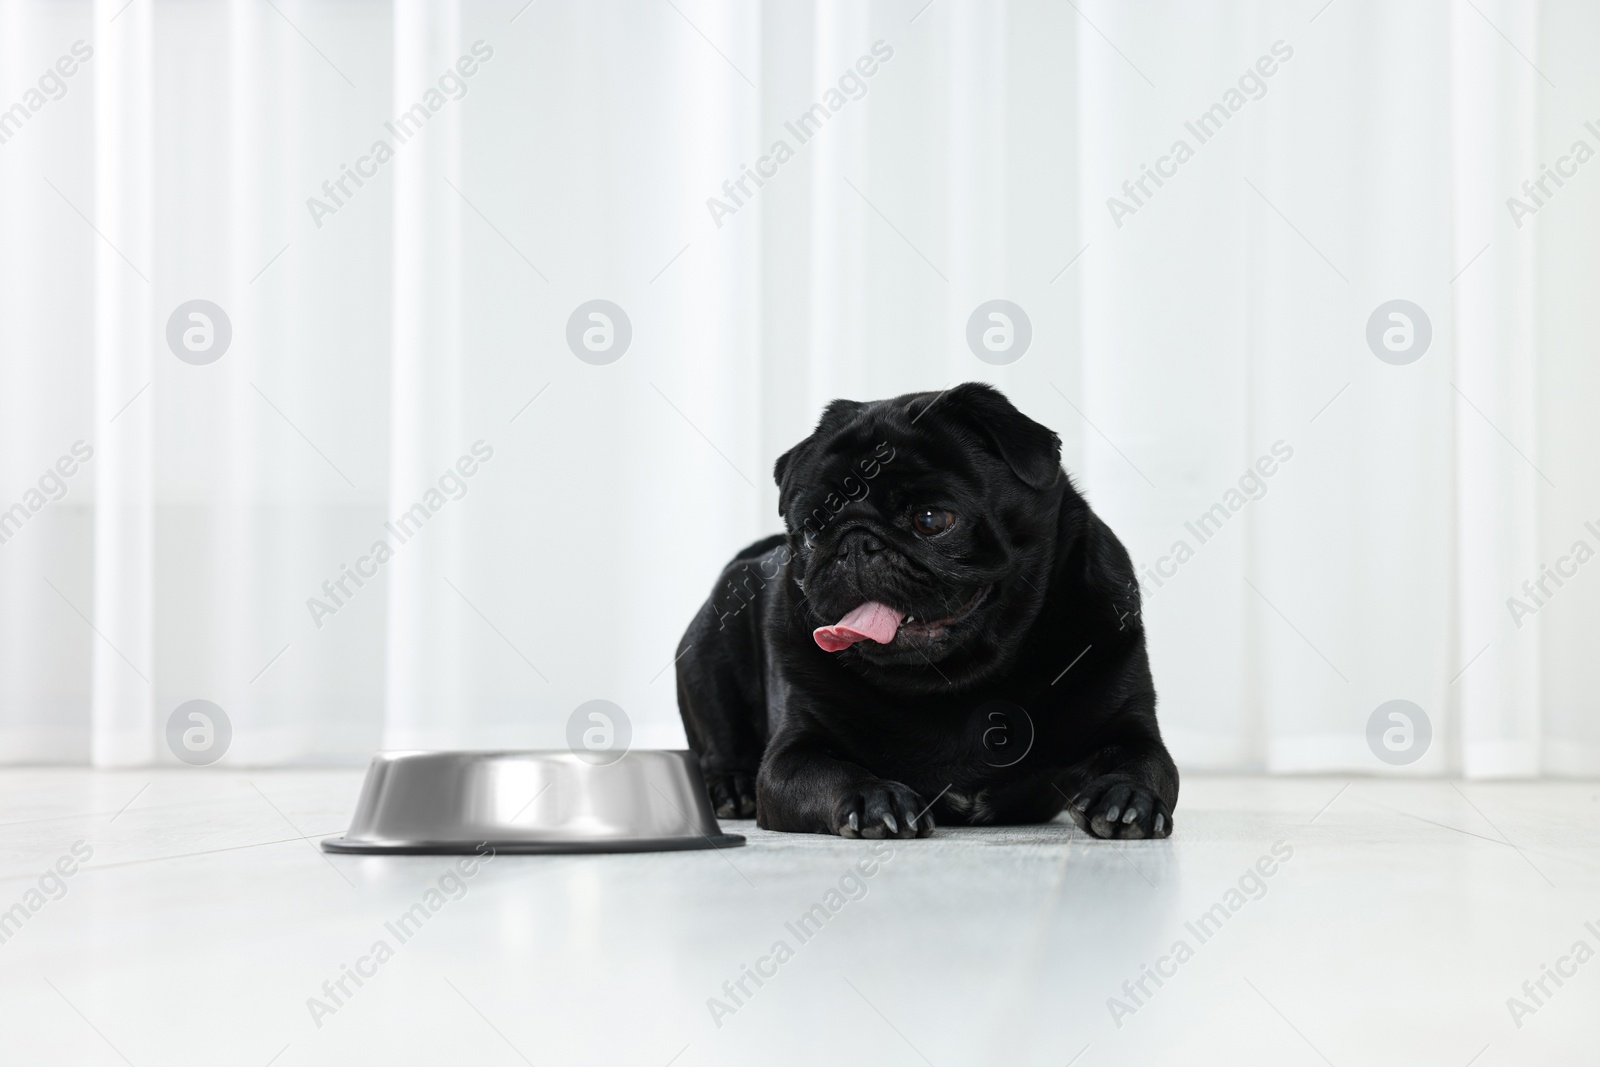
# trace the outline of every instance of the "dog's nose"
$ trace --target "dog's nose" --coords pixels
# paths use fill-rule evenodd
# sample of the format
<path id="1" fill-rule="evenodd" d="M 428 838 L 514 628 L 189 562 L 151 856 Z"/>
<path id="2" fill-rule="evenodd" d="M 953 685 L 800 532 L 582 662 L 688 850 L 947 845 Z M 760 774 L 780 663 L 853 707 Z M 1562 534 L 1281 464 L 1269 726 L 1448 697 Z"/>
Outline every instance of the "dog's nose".
<path id="1" fill-rule="evenodd" d="M 882 541 L 866 529 L 856 529 L 848 532 L 841 538 L 837 551 L 837 555 L 840 561 L 848 560 L 854 552 L 858 559 L 864 556 L 883 551 L 886 547 Z"/>

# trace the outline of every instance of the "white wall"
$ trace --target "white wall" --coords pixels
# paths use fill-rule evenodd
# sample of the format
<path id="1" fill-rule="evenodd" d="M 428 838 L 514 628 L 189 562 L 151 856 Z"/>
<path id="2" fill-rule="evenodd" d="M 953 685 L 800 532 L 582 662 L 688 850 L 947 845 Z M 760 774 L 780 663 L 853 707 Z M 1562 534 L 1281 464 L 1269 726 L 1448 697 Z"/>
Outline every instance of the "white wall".
<path id="1" fill-rule="evenodd" d="M 1388 772 L 1366 743 L 1367 717 L 1387 699 L 1413 700 L 1433 724 L 1431 748 L 1401 773 L 1592 774 L 1600 770 L 1591 650 L 1600 634 L 1600 564 L 1584 567 L 1518 628 L 1505 601 L 1580 539 L 1600 551 L 1593 344 L 1600 163 L 1587 163 L 1518 228 L 1505 201 L 1580 138 L 1599 151 L 1598 14 L 1581 4 L 1063 4 L 421 3 L 110 2 L 0 4 L 0 107 L 8 107 L 80 39 L 95 55 L 0 146 L 0 507 L 10 507 L 79 439 L 95 457 L 0 547 L 0 760 L 168 763 L 166 720 L 184 700 L 214 700 L 234 725 L 228 763 L 359 762 L 376 746 L 561 746 L 571 709 L 597 696 L 625 707 L 638 745 L 681 745 L 670 670 L 676 640 L 729 552 L 778 526 L 769 468 L 833 396 L 869 398 L 983 378 L 1063 435 L 1067 466 L 1143 567 L 1188 540 L 1195 556 L 1145 592 L 1163 725 L 1183 767 Z M 314 623 L 306 603 L 480 439 L 494 456 L 338 613 Z M 717 224 L 705 202 L 756 160 L 878 40 L 894 54 L 749 202 Z M 229 351 L 204 367 L 176 359 L 163 334 L 175 307 L 198 297 L 220 304 L 233 324 Z M 964 340 L 972 309 L 1000 297 L 1027 310 L 1034 341 L 1013 365 L 980 363 Z M 1364 337 L 1373 309 L 1396 297 L 1421 305 L 1433 325 L 1430 349 L 1405 367 L 1380 362 Z M 596 297 L 624 307 L 634 334 L 622 359 L 594 367 L 566 348 L 567 317 Z M 1185 529 L 1280 440 L 1294 456 L 1204 545 Z M 384 129 L 480 40 L 494 55 L 403 145 Z M 1206 144 L 1184 129 L 1278 41 L 1294 52 Z M 306 202 L 381 137 L 397 145 L 393 158 L 318 227 Z M 1183 137 L 1195 153 L 1133 213 L 1115 220 L 1106 202 Z"/>

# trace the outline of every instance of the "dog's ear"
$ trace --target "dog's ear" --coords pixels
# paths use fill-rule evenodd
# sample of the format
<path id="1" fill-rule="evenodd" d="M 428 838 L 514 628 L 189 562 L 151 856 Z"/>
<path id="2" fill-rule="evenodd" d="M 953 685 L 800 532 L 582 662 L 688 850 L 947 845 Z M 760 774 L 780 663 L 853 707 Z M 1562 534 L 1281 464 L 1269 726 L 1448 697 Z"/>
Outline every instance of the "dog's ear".
<path id="1" fill-rule="evenodd" d="M 826 407 L 813 433 L 779 456 L 774 465 L 774 479 L 779 489 L 779 516 L 786 514 L 790 496 L 790 477 L 793 470 L 815 447 L 818 442 L 833 435 L 861 409 L 865 407 L 864 403 L 843 399 L 836 399 Z"/>
<path id="2" fill-rule="evenodd" d="M 774 465 L 774 479 L 779 489 L 778 514 L 786 520 L 792 501 L 791 484 L 791 472 L 798 462 L 813 446 L 815 434 L 804 439 L 779 456 Z"/>
<path id="3" fill-rule="evenodd" d="M 1002 393 L 986 383 L 967 382 L 932 397 L 919 405 L 915 401 L 907 409 L 916 421 L 926 414 L 933 418 L 946 418 L 960 423 L 987 441 L 1024 483 L 1037 490 L 1050 489 L 1064 476 L 1060 459 L 1061 438 L 1053 431 L 1023 414 Z"/>

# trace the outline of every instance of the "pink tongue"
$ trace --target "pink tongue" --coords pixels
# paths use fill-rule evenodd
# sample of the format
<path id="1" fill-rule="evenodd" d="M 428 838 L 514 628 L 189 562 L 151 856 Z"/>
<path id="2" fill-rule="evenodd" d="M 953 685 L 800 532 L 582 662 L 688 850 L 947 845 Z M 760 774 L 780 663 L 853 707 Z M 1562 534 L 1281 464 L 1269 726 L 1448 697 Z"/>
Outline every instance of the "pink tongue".
<path id="1" fill-rule="evenodd" d="M 857 641 L 865 639 L 885 645 L 893 640 L 905 614 L 879 602 L 869 601 L 852 610 L 836 624 L 817 628 L 813 635 L 817 645 L 825 651 L 836 652 L 847 648 Z"/>

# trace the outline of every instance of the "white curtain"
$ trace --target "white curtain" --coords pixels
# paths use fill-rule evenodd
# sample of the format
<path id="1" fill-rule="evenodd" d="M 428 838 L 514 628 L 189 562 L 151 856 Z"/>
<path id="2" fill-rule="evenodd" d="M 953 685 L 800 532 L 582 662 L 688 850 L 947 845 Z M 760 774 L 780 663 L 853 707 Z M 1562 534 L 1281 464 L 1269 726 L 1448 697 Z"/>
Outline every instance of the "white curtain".
<path id="1" fill-rule="evenodd" d="M 1575 546 L 1600 551 L 1596 337 L 1600 162 L 1574 162 L 1575 141 L 1600 151 L 1595 69 L 1600 10 L 1499 2 L 1128 5 L 1108 3 L 508 3 L 0 2 L 0 271 L 0 509 L 0 706 L 0 761 L 112 764 L 174 763 L 167 720 L 187 700 L 211 700 L 232 723 L 225 764 L 355 763 L 379 747 L 562 747 L 573 708 L 600 697 L 627 711 L 635 746 L 681 746 L 670 667 L 677 638 L 729 553 L 778 526 L 770 466 L 835 396 L 870 398 L 987 379 L 1063 437 L 1065 463 L 1140 565 L 1163 727 L 1183 768 L 1489 775 L 1600 773 L 1594 645 L 1600 636 L 1600 567 Z M 1025 309 L 1033 341 L 1015 363 L 980 362 L 965 340 L 973 309 L 999 298 Z M 1368 745 L 1368 718 L 1390 699 L 1420 707 L 1433 737 L 1420 759 L 1391 767 Z M 1422 309 L 1432 340 L 1415 362 L 1387 363 L 1368 345 L 1368 319 L 1395 299 Z M 582 360 L 568 344 L 569 318 L 595 299 L 624 309 L 632 339 L 614 362 Z M 222 308 L 232 337 L 220 358 L 174 353 L 168 319 L 196 299 Z"/>

